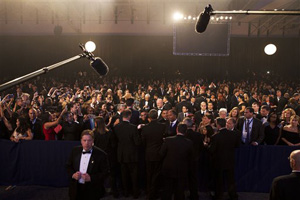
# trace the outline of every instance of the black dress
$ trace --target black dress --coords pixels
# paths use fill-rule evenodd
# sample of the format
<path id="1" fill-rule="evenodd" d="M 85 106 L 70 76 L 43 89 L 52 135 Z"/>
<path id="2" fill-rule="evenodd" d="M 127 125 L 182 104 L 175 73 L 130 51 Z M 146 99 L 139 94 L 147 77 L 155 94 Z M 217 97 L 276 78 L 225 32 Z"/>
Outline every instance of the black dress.
<path id="1" fill-rule="evenodd" d="M 265 136 L 264 143 L 267 145 L 275 145 L 276 142 L 279 136 L 280 128 L 277 126 L 276 125 L 273 129 L 270 125 L 266 125 L 264 130 Z"/>
<path id="2" fill-rule="evenodd" d="M 282 130 L 282 138 L 284 138 L 288 141 L 294 144 L 300 143 L 300 135 L 298 131 L 298 133 L 292 132 L 286 130 Z"/>

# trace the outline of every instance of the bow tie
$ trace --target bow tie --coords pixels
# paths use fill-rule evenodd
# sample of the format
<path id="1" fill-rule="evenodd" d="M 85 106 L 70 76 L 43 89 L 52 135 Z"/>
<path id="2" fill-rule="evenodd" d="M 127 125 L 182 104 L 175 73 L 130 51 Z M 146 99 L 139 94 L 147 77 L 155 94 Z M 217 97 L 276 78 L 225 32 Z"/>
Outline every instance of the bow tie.
<path id="1" fill-rule="evenodd" d="M 91 152 L 91 150 L 87 151 L 83 151 L 82 154 L 88 154 L 86 153 L 90 154 Z"/>

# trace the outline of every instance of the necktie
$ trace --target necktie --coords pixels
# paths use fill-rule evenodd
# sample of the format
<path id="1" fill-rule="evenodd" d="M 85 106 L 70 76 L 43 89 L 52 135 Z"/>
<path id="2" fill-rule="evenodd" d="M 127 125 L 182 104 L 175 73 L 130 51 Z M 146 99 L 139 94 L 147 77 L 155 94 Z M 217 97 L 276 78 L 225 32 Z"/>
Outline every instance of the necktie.
<path id="1" fill-rule="evenodd" d="M 88 154 L 86 153 L 90 154 L 91 153 L 91 149 L 90 151 L 83 151 L 82 154 Z"/>
<path id="2" fill-rule="evenodd" d="M 245 128 L 247 135 L 245 142 L 247 144 L 249 144 L 250 140 L 250 120 L 246 120 L 246 124 Z"/>

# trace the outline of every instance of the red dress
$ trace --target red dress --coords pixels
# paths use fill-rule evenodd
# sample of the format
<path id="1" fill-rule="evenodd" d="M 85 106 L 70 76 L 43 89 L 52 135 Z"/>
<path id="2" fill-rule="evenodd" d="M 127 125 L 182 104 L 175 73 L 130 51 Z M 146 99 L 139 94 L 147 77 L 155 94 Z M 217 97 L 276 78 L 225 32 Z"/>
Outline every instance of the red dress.
<path id="1" fill-rule="evenodd" d="M 50 127 L 52 128 L 46 129 L 44 128 L 44 124 L 43 126 L 43 134 L 45 135 L 45 139 L 46 141 L 51 140 L 56 140 L 56 139 L 55 135 L 56 137 L 56 132 L 54 131 L 55 127 Z"/>

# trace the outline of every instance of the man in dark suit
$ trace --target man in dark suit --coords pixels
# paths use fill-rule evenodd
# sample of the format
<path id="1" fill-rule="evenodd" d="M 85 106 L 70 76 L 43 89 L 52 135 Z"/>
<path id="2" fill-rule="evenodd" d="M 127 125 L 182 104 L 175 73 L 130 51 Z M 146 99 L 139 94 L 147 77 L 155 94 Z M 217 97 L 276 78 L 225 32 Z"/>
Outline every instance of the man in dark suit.
<path id="1" fill-rule="evenodd" d="M 28 113 L 29 119 L 29 124 L 33 135 L 33 139 L 36 140 L 44 140 L 45 138 L 42 129 L 42 120 L 38 118 L 37 117 L 37 113 L 36 109 L 32 108 L 33 109 L 30 109 Z"/>
<path id="2" fill-rule="evenodd" d="M 193 131 L 193 120 L 190 118 L 184 118 L 183 123 L 187 125 L 187 131 L 185 135 L 186 138 L 190 139 L 193 143 L 193 156 L 190 171 L 189 169 L 188 179 L 190 194 L 190 199 L 193 200 L 197 200 L 199 199 L 198 190 L 198 163 L 201 151 L 202 151 L 204 147 L 203 140 L 204 139 L 203 135 L 198 132 Z"/>
<path id="3" fill-rule="evenodd" d="M 212 156 L 212 162 L 215 185 L 216 187 L 215 196 L 217 200 L 222 199 L 223 191 L 223 175 L 227 179 L 228 191 L 231 200 L 238 199 L 238 196 L 236 190 L 234 174 L 235 158 L 235 150 L 239 145 L 239 139 L 238 135 L 233 132 L 226 129 L 226 119 L 220 118 L 216 118 L 216 125 L 218 129 L 218 133 L 214 134 L 211 138 L 211 144 L 209 148 Z"/>
<path id="4" fill-rule="evenodd" d="M 163 138 L 166 129 L 164 124 L 159 123 L 157 119 L 157 115 L 158 115 L 156 110 L 152 109 L 149 113 L 149 121 L 151 122 L 143 127 L 141 132 L 142 138 L 142 142 L 145 148 L 146 171 L 147 175 L 147 191 L 148 195 L 147 195 L 149 200 L 154 199 L 158 197 L 159 176 L 161 169 L 161 156 L 159 155 L 159 151 L 163 143 Z"/>
<path id="5" fill-rule="evenodd" d="M 94 140 L 93 132 L 90 130 L 84 130 L 81 135 L 81 146 L 75 147 L 72 151 L 66 166 L 67 168 L 68 175 L 70 179 L 69 192 L 69 196 L 71 200 L 78 200 L 82 199 L 91 200 L 99 200 L 103 196 L 105 192 L 104 188 L 103 183 L 109 171 L 109 166 L 107 157 L 106 153 L 97 147 L 93 146 Z"/>
<path id="6" fill-rule="evenodd" d="M 150 101 L 150 94 L 146 94 L 145 97 L 145 99 L 142 99 L 140 102 L 140 106 L 141 110 L 143 110 L 149 112 L 151 108 L 152 110 L 153 106 L 153 103 L 151 99 Z"/>
<path id="7" fill-rule="evenodd" d="M 165 135 L 166 137 L 171 136 L 175 136 L 176 134 L 177 124 L 178 126 L 177 114 L 175 110 L 173 109 L 168 111 L 168 123 L 166 124 L 167 128 L 166 135 Z"/>
<path id="8" fill-rule="evenodd" d="M 200 107 L 201 109 L 195 113 L 195 118 L 194 116 L 195 120 L 195 121 L 197 128 L 202 120 L 202 117 L 206 114 L 207 110 L 207 106 L 206 102 L 202 101 L 204 102 L 201 102 Z"/>
<path id="9" fill-rule="evenodd" d="M 130 123 L 131 111 L 130 109 L 125 109 L 122 114 L 123 119 L 121 123 L 120 123 L 114 127 L 114 132 L 117 139 L 118 147 L 117 151 L 118 161 L 121 165 L 121 169 L 123 188 L 125 197 L 128 197 L 131 190 L 130 185 L 132 185 L 133 198 L 138 198 L 139 194 L 138 179 L 138 147 L 141 143 L 140 136 L 139 138 L 137 127 Z"/>
<path id="10" fill-rule="evenodd" d="M 179 113 L 177 119 L 179 123 L 183 121 L 184 118 L 189 116 L 191 114 L 187 108 L 185 107 L 187 106 L 183 106 L 182 108 L 182 112 Z"/>
<path id="11" fill-rule="evenodd" d="M 274 100 L 274 104 L 276 105 L 276 112 L 277 114 L 281 114 L 281 113 L 283 110 L 285 106 L 288 102 L 288 100 L 283 97 L 281 91 L 279 90 L 276 91 L 276 96 Z"/>
<path id="12" fill-rule="evenodd" d="M 300 150 L 294 150 L 290 155 L 289 159 L 290 161 L 290 165 L 292 169 L 292 173 L 288 175 L 280 176 L 275 178 L 273 181 L 270 193 L 270 200 L 292 200 L 299 199 L 300 178 Z"/>
<path id="13" fill-rule="evenodd" d="M 168 122 L 168 110 L 163 109 L 160 116 L 159 116 L 158 120 L 161 124 L 162 123 L 166 125 Z"/>
<path id="14" fill-rule="evenodd" d="M 168 110 L 172 109 L 172 104 L 171 104 L 168 96 L 164 96 L 163 99 L 163 109 Z"/>
<path id="15" fill-rule="evenodd" d="M 189 111 L 193 110 L 192 105 L 191 107 L 191 103 L 186 100 L 186 96 L 181 96 L 181 102 L 179 103 L 175 106 L 176 110 L 177 114 L 178 113 L 182 111 L 182 107 L 185 106 L 186 106 L 186 107 Z"/>
<path id="16" fill-rule="evenodd" d="M 184 184 L 188 176 L 188 172 L 190 168 L 193 156 L 193 145 L 192 141 L 184 137 L 187 130 L 187 126 L 181 122 L 177 128 L 177 134 L 178 135 L 166 138 L 164 142 L 160 151 L 161 156 L 163 157 L 163 161 L 161 173 L 164 178 L 164 191 L 162 199 L 165 200 L 171 200 L 174 193 L 174 200 L 180 200 L 185 199 L 184 194 L 185 185 Z"/>
<path id="17" fill-rule="evenodd" d="M 132 98 L 130 98 L 126 100 L 127 109 L 130 109 L 132 113 L 131 115 L 130 122 L 131 123 L 135 125 L 138 125 L 139 121 L 139 111 L 138 111 L 134 109 L 133 108 L 134 99 Z"/>
<path id="18" fill-rule="evenodd" d="M 232 100 L 230 102 L 231 108 L 230 111 L 233 107 L 237 107 L 239 103 L 238 100 L 239 94 L 239 90 L 238 89 L 234 89 L 233 94 L 233 95 L 230 100 Z"/>
<path id="19" fill-rule="evenodd" d="M 253 103 L 257 103 L 258 104 L 259 103 L 258 96 L 257 92 L 254 92 L 250 98 L 248 104 L 250 106 L 254 105 L 253 104 Z"/>
<path id="20" fill-rule="evenodd" d="M 247 107 L 244 112 L 244 117 L 243 117 L 239 119 L 237 125 L 237 129 L 242 133 L 242 137 L 241 138 L 243 144 L 250 145 L 248 144 L 253 145 L 255 146 L 261 144 L 264 139 L 264 126 L 263 126 L 261 121 L 253 117 L 254 113 L 254 111 L 252 107 Z"/>

